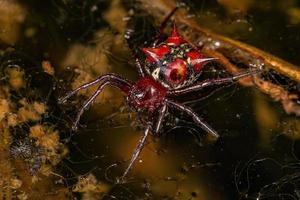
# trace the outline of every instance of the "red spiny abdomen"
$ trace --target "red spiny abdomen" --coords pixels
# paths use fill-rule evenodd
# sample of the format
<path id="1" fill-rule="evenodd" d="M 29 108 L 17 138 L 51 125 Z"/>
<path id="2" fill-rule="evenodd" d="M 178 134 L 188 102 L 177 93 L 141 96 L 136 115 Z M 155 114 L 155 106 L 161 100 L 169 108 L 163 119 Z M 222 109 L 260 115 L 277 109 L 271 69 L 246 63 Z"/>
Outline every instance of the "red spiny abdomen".
<path id="1" fill-rule="evenodd" d="M 166 96 L 167 90 L 160 84 L 152 78 L 150 77 L 146 77 L 139 79 L 132 87 L 128 94 L 127 99 L 128 102 L 130 106 L 139 111 L 145 111 L 152 112 L 156 110 L 161 104 L 162 103 Z"/>

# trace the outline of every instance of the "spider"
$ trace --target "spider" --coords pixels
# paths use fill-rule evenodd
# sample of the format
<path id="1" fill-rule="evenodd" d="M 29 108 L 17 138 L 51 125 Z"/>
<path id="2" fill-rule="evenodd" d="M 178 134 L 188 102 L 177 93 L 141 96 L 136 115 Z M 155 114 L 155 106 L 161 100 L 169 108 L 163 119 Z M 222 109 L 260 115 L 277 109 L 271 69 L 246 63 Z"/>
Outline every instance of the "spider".
<path id="1" fill-rule="evenodd" d="M 175 23 L 171 34 L 165 41 L 159 41 L 160 35 L 167 21 L 174 11 L 168 15 L 161 26 L 160 31 L 151 47 L 143 48 L 141 50 L 145 55 L 146 58 L 143 63 L 134 52 L 135 62 L 139 75 L 139 79 L 134 83 L 122 77 L 117 74 L 111 73 L 103 75 L 90 82 L 84 84 L 69 93 L 58 101 L 64 104 L 68 99 L 79 91 L 99 83 L 97 90 L 84 103 L 78 113 L 72 128 L 75 131 L 81 116 L 84 112 L 93 102 L 99 94 L 103 91 L 104 87 L 109 85 L 120 89 L 126 96 L 126 100 L 129 106 L 134 109 L 137 113 L 142 113 L 146 114 L 147 118 L 143 135 L 140 139 L 133 153 L 129 163 L 121 178 L 124 179 L 132 168 L 143 148 L 145 144 L 147 136 L 151 133 L 157 136 L 161 129 L 163 121 L 169 106 L 185 113 L 191 117 L 195 123 L 208 133 L 217 138 L 219 137 L 218 133 L 189 107 L 173 100 L 174 97 L 189 94 L 210 86 L 220 85 L 233 82 L 241 78 L 256 74 L 258 70 L 247 71 L 225 78 L 211 79 L 200 82 L 197 80 L 201 74 L 203 67 L 206 63 L 217 59 L 207 57 L 180 35 L 177 30 Z"/>

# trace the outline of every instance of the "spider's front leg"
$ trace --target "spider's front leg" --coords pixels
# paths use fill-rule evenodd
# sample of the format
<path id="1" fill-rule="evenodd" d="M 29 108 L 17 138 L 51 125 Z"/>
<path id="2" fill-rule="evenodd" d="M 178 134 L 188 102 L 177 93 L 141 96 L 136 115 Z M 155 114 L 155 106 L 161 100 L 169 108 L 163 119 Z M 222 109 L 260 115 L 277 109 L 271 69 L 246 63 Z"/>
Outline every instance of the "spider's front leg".
<path id="1" fill-rule="evenodd" d="M 209 125 L 205 122 L 190 108 L 184 105 L 174 102 L 170 100 L 166 100 L 166 103 L 170 106 L 182 111 L 186 113 L 191 116 L 196 123 L 203 129 L 208 133 L 212 135 L 214 138 L 218 138 L 219 136 L 219 134 Z"/>
<path id="2" fill-rule="evenodd" d="M 81 86 L 70 92 L 65 96 L 59 99 L 59 103 L 64 103 L 72 96 L 78 92 L 83 89 L 89 88 L 89 87 L 98 83 L 101 82 L 97 89 L 93 94 L 93 95 L 86 100 L 78 113 L 75 121 L 73 124 L 72 129 L 76 131 L 78 123 L 80 119 L 80 118 L 86 109 L 90 108 L 89 107 L 100 93 L 101 93 L 106 85 L 110 85 L 120 89 L 121 90 L 125 93 L 127 94 L 131 87 L 132 87 L 132 83 L 131 83 L 127 80 L 115 74 L 107 74 L 102 76 L 101 76 L 94 80 Z"/>
<path id="3" fill-rule="evenodd" d="M 132 85 L 133 84 L 129 81 L 118 75 L 116 74 L 111 73 L 107 74 L 100 76 L 92 81 L 89 82 L 82 85 L 75 89 L 70 92 L 68 92 L 65 96 L 58 99 L 58 103 L 61 104 L 65 103 L 69 98 L 81 90 L 86 89 L 102 81 L 109 81 L 111 80 L 115 82 L 119 82 L 119 83 L 124 85 L 125 86 L 120 89 L 127 91 L 125 92 L 127 93 Z"/>

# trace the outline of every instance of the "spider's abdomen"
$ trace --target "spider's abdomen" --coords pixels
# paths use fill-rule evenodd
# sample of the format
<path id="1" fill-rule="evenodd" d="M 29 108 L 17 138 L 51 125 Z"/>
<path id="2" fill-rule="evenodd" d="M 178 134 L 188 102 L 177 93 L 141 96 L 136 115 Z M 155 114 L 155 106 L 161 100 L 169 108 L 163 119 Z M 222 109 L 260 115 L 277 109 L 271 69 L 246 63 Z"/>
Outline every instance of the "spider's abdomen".
<path id="1" fill-rule="evenodd" d="M 131 89 L 128 94 L 127 99 L 129 105 L 138 111 L 145 111 L 152 112 L 156 110 L 161 104 L 165 98 L 166 96 L 167 90 L 160 84 L 152 78 L 150 77 L 144 77 L 137 81 L 136 83 Z"/>
<path id="2" fill-rule="evenodd" d="M 174 27 L 171 36 L 165 41 L 156 46 L 149 48 L 144 48 L 142 49 L 146 56 L 145 64 L 146 72 L 154 79 L 160 83 L 165 87 L 169 89 L 177 89 L 185 87 L 195 82 L 201 73 L 203 65 L 208 61 L 213 60 L 213 58 L 208 58 L 206 57 L 190 44 L 182 37 L 178 33 L 175 26 Z"/>

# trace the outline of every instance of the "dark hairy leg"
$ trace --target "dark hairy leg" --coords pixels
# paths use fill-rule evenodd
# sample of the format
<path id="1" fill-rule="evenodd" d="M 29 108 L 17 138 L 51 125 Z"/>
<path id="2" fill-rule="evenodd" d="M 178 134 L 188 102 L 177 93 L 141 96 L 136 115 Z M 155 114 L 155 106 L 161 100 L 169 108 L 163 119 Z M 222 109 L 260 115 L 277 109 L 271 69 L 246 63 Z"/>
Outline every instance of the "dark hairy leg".
<path id="1" fill-rule="evenodd" d="M 173 9 L 165 18 L 162 22 L 159 29 L 160 31 L 161 34 L 164 30 L 167 24 L 170 19 L 174 14 L 177 10 L 179 8 L 177 6 L 174 8 Z"/>
<path id="2" fill-rule="evenodd" d="M 190 108 L 184 105 L 168 100 L 166 100 L 166 103 L 170 106 L 182 111 L 191 116 L 196 123 L 203 129 L 208 133 L 212 135 L 213 137 L 218 138 L 219 136 L 217 132 L 205 122 Z"/>
<path id="3" fill-rule="evenodd" d="M 121 84 L 122 86 L 122 90 L 128 92 L 130 88 L 132 85 L 132 83 L 124 78 L 116 74 L 110 73 L 111 74 L 107 74 L 100 76 L 96 79 L 92 81 L 82 85 L 70 92 L 65 96 L 61 98 L 59 98 L 58 102 L 61 104 L 66 102 L 69 98 L 78 92 L 83 89 L 87 89 L 87 88 L 100 82 L 103 81 L 113 80 L 119 82 L 121 88 Z"/>
<path id="4" fill-rule="evenodd" d="M 108 82 L 103 82 L 105 83 L 101 83 L 101 84 L 97 89 L 95 93 L 85 101 L 78 113 L 76 117 L 76 119 L 73 124 L 72 126 L 72 130 L 76 131 L 77 130 L 77 126 L 79 122 L 80 118 L 84 112 L 84 111 L 88 109 L 89 107 L 100 93 L 101 93 L 104 87 L 110 83 Z"/>
<path id="5" fill-rule="evenodd" d="M 181 89 L 177 89 L 169 91 L 168 90 L 168 95 L 176 95 L 174 96 L 180 95 L 199 90 L 203 88 L 215 85 L 220 85 L 228 83 L 232 83 L 242 78 L 256 74 L 262 71 L 260 70 L 251 70 L 249 71 L 243 72 L 230 77 L 215 79 L 206 80 L 202 82 L 194 84 L 192 86 Z"/>
<path id="6" fill-rule="evenodd" d="M 145 75 L 142 65 L 138 57 L 135 53 L 132 52 L 133 56 L 135 60 L 135 63 L 137 70 L 138 68 L 138 72 L 140 77 L 144 77 Z"/>
<path id="7" fill-rule="evenodd" d="M 165 28 L 167 24 L 170 20 L 171 18 L 177 10 L 178 8 L 179 7 L 175 7 L 164 19 L 161 24 L 159 29 L 157 30 L 159 30 L 153 39 L 154 43 L 153 41 L 153 46 L 155 46 L 159 43 L 161 42 L 161 37 L 163 34 Z M 175 24 L 174 25 L 175 27 Z"/>
<path id="8" fill-rule="evenodd" d="M 96 91 L 94 92 L 92 96 L 87 99 L 82 106 L 77 115 L 76 119 L 73 124 L 72 126 L 72 130 L 76 131 L 77 130 L 77 126 L 81 117 L 85 110 L 87 110 L 97 97 L 103 90 L 106 85 L 110 85 L 120 89 L 122 90 L 122 85 L 119 83 L 115 81 L 109 80 L 106 81 L 100 84 Z M 125 91 L 124 91 L 125 93 L 127 92 Z"/>
<path id="9" fill-rule="evenodd" d="M 140 77 L 144 77 L 145 75 L 144 68 L 143 70 L 143 65 L 141 63 L 137 54 L 137 50 L 131 45 L 129 44 L 131 44 L 129 40 L 131 39 L 131 33 L 129 30 L 125 35 L 130 52 L 135 62 L 135 66 L 137 70 Z"/>
<path id="10" fill-rule="evenodd" d="M 159 114 L 158 113 L 158 118 L 155 126 L 153 130 L 153 134 L 156 135 L 158 134 L 162 125 L 163 120 L 165 116 L 167 109 L 167 104 L 165 103 L 164 102 L 162 106 L 158 112 Z"/>
<path id="11" fill-rule="evenodd" d="M 151 128 L 151 124 L 148 124 L 145 129 L 144 134 L 140 139 L 137 146 L 134 151 L 132 155 L 131 159 L 128 166 L 121 177 L 119 181 L 120 183 L 124 182 L 127 175 L 129 173 L 133 166 L 140 154 L 145 145 L 147 137 L 149 134 Z"/>
<path id="12" fill-rule="evenodd" d="M 73 123 L 72 130 L 76 130 L 77 128 L 78 123 L 81 117 L 85 110 L 87 110 L 96 98 L 103 90 L 106 85 L 111 85 L 120 89 L 125 93 L 127 94 L 130 89 L 132 85 L 129 81 L 115 74 L 107 74 L 102 76 L 101 76 L 94 80 L 81 86 L 70 92 L 64 97 L 59 100 L 59 103 L 63 103 L 67 101 L 67 99 L 78 92 L 83 89 L 85 89 L 100 82 L 101 82 L 99 86 L 92 96 L 87 99 L 79 111 L 76 118 L 75 122 Z"/>

